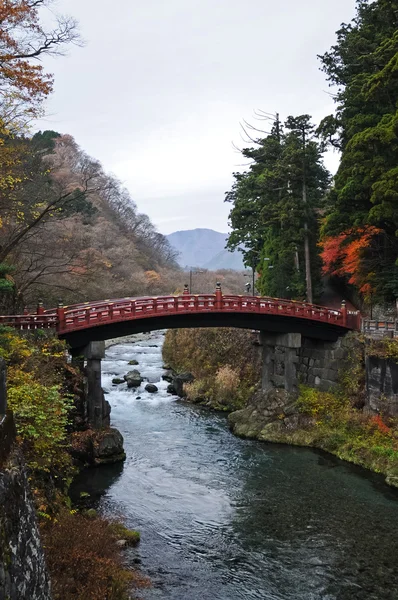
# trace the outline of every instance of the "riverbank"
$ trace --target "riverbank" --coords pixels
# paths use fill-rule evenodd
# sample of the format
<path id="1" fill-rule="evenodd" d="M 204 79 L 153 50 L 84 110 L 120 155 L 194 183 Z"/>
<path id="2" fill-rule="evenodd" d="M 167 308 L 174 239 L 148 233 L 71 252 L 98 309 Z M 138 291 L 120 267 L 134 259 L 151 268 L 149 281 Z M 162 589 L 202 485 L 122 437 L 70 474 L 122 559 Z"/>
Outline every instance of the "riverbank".
<path id="1" fill-rule="evenodd" d="M 282 390 L 274 390 L 264 394 L 260 386 L 261 366 L 259 349 L 251 332 L 239 332 L 239 343 L 234 343 L 235 331 L 221 330 L 202 330 L 199 336 L 189 330 L 167 333 L 164 352 L 165 359 L 176 371 L 190 369 L 196 381 L 185 386 L 184 396 L 188 402 L 197 403 L 209 408 L 228 412 L 231 430 L 238 436 L 268 442 L 316 448 L 330 453 L 341 459 L 383 475 L 390 486 L 398 487 L 398 432 L 397 419 L 394 414 L 394 397 L 389 401 L 382 394 L 371 403 L 366 399 L 365 352 L 364 341 L 353 335 L 345 369 L 340 372 L 340 384 L 330 392 L 324 392 L 301 385 L 298 397 L 287 394 Z M 380 359 L 394 362 L 398 356 L 398 344 L 391 340 L 369 343 L 366 350 L 368 359 Z M 232 385 L 223 385 L 219 374 L 231 370 L 235 375 Z M 192 345 L 198 345 L 196 352 L 202 366 L 197 367 L 192 359 L 191 349 Z M 249 381 L 245 379 L 245 372 L 251 373 Z"/>
<path id="2" fill-rule="evenodd" d="M 22 483 L 18 489 L 19 505 L 16 498 L 5 517 L 7 522 L 0 521 L 0 531 L 7 531 L 12 537 L 18 518 L 11 519 L 12 511 L 23 510 L 17 507 L 33 501 L 31 518 L 38 521 L 47 565 L 52 585 L 52 600 L 81 600 L 105 598 L 109 600 L 128 600 L 130 589 L 140 587 L 147 583 L 136 570 L 125 568 L 123 547 L 133 541 L 138 542 L 138 537 L 107 519 L 83 507 L 72 507 L 69 495 L 70 484 L 83 464 L 76 461 L 76 439 L 92 435 L 84 418 L 84 375 L 73 365 L 68 362 L 65 343 L 41 331 L 21 337 L 13 330 L 0 327 L 0 356 L 7 364 L 8 375 L 7 379 L 8 405 L 13 412 L 17 433 L 18 457 L 22 451 L 22 467 L 6 471 L 13 481 L 17 476 Z M 24 570 L 16 565 L 18 576 L 23 582 Z M 106 437 L 115 430 L 105 428 L 101 435 Z M 45 572 L 46 567 L 37 560 L 37 569 Z M 4 557 L 0 556 L 0 566 Z"/>

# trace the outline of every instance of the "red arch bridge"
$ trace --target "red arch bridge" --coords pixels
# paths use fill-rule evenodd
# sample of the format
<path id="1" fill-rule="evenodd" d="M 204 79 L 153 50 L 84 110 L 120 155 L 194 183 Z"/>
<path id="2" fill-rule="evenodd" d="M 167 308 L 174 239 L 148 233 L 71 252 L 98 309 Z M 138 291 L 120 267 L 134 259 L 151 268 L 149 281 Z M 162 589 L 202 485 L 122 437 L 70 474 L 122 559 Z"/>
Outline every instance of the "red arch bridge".
<path id="1" fill-rule="evenodd" d="M 20 330 L 55 329 L 59 337 L 66 340 L 73 352 L 80 350 L 90 342 L 105 340 L 136 333 L 162 329 L 200 327 L 238 327 L 280 333 L 299 333 L 307 337 L 331 341 L 335 341 L 350 330 L 360 329 L 361 321 L 360 313 L 348 311 L 344 301 L 340 310 L 296 301 L 266 297 L 255 297 L 223 294 L 219 283 L 214 294 L 190 294 L 186 286 L 183 294 L 176 296 L 146 297 L 133 297 L 108 300 L 64 306 L 60 304 L 57 309 L 45 310 L 41 302 L 34 315 L 25 310 L 23 315 L 0 316 L 0 324 L 14 327 Z"/>

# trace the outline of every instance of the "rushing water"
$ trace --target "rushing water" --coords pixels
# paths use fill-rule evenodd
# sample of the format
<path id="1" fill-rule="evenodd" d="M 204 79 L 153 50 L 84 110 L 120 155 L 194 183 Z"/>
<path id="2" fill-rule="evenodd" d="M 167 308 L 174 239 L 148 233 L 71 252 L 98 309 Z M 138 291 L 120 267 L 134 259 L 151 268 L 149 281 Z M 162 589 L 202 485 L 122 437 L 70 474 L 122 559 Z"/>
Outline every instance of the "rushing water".
<path id="1" fill-rule="evenodd" d="M 166 393 L 167 382 L 161 381 L 162 367 L 161 349 L 163 333 L 141 336 L 141 341 L 109 347 L 103 366 L 103 384 L 112 407 L 113 424 L 123 433 L 127 455 L 126 464 L 99 468 L 84 473 L 76 483 L 75 491 L 84 490 L 98 496 L 104 513 L 121 515 L 128 525 L 141 531 L 142 539 L 139 549 L 130 551 L 129 559 L 141 563 L 142 570 L 151 577 L 154 586 L 143 594 L 144 599 L 206 600 L 264 599 L 271 600 L 398 600 L 398 496 L 377 477 L 330 457 L 305 449 L 264 444 L 238 439 L 229 432 L 225 417 L 182 403 Z M 138 368 L 142 375 L 160 387 L 157 395 L 144 392 L 144 385 L 136 391 L 112 384 L 112 377 L 122 376 L 131 368 Z M 127 362 L 133 358 L 139 361 L 139 367 L 128 367 Z"/>

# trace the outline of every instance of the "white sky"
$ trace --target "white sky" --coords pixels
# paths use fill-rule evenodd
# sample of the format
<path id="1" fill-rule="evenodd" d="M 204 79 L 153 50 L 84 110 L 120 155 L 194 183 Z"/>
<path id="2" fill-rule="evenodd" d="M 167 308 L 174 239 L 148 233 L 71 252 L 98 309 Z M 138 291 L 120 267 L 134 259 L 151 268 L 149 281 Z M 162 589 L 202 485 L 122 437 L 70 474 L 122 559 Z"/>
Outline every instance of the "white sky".
<path id="1" fill-rule="evenodd" d="M 333 104 L 317 55 L 329 49 L 335 40 L 335 32 L 341 23 L 354 17 L 354 0 L 133 0 L 57 0 L 57 11 L 77 17 L 86 45 L 82 48 L 72 48 L 67 57 L 46 61 L 45 66 L 55 74 L 55 92 L 48 104 L 48 114 L 39 127 L 71 134 L 85 151 L 102 162 L 106 171 L 114 173 L 129 189 L 140 210 L 147 213 L 162 233 L 203 226 L 226 232 L 229 206 L 223 202 L 224 194 L 232 185 L 232 171 L 241 169 L 242 157 L 233 150 L 232 141 L 241 146 L 239 122 L 244 118 L 250 121 L 255 108 L 280 113 L 282 120 L 290 114 L 311 114 L 316 122 L 333 111 Z M 327 166 L 334 171 L 338 162 L 337 154 L 329 154 L 326 160 Z"/>

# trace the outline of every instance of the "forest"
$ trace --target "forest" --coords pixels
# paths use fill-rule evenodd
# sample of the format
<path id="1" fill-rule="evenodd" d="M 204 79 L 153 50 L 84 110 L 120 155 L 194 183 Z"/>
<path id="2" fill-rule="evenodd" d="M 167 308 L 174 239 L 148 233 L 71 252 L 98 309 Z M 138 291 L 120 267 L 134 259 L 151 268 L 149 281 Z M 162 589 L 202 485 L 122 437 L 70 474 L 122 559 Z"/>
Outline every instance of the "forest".
<path id="1" fill-rule="evenodd" d="M 340 27 L 335 45 L 318 59 L 327 78 L 337 110 L 316 125 L 309 114 L 282 117 L 258 110 L 253 124 L 244 120 L 243 129 L 249 145 L 240 151 L 250 167 L 233 175 L 234 182 L 225 199 L 231 204 L 229 249 L 243 248 L 245 264 L 257 271 L 257 294 L 319 302 L 326 276 L 364 309 L 372 305 L 394 306 L 398 293 L 398 173 L 396 163 L 398 145 L 397 86 L 397 2 L 389 0 L 374 2 L 358 0 L 354 20 Z M 181 292 L 187 276 L 178 268 L 174 249 L 138 207 L 123 184 L 105 171 L 100 163 L 85 153 L 70 134 L 53 131 L 34 132 L 34 122 L 45 113 L 45 102 L 53 89 L 53 77 L 41 66 L 41 57 L 62 55 L 70 44 L 82 43 L 75 19 L 59 16 L 49 29 L 40 22 L 40 10 L 49 3 L 34 1 L 1 4 L 0 56 L 0 299 L 2 312 L 20 312 L 25 306 L 34 307 L 40 298 L 48 306 L 54 306 L 61 297 L 65 304 L 110 297 Z M 216 278 L 225 283 L 225 291 L 243 293 L 245 280 L 230 273 L 208 274 L 202 278 L 205 292 L 212 292 Z M 324 165 L 324 153 L 333 148 L 341 155 L 340 165 L 334 178 Z"/>
<path id="2" fill-rule="evenodd" d="M 335 45 L 319 58 L 321 68 L 326 75 L 336 107 L 335 114 L 325 116 L 319 124 L 313 124 L 310 115 L 290 116 L 282 123 L 278 114 L 273 115 L 260 110 L 256 111 L 253 123 L 245 121 L 242 125 L 249 146 L 240 151 L 251 164 L 246 171 L 234 173 L 234 182 L 225 199 L 231 203 L 230 222 L 232 230 L 227 244 L 232 250 L 243 244 L 245 264 L 255 267 L 258 274 L 257 289 L 260 294 L 311 301 L 320 300 L 325 276 L 365 309 L 373 305 L 394 306 L 398 293 L 398 170 L 397 166 L 398 134 L 397 94 L 398 90 L 398 3 L 393 0 L 357 0 L 356 15 L 350 23 L 340 25 Z M 340 152 L 341 162 L 334 178 L 325 167 L 323 157 L 328 148 Z"/>

